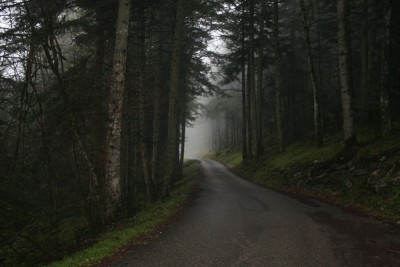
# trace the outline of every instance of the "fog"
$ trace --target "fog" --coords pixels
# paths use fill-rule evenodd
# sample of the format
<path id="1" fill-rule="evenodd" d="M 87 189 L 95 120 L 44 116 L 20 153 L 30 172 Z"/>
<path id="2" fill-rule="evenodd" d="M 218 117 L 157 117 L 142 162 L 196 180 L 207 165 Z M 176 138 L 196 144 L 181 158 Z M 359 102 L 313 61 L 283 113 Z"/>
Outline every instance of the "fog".
<path id="1" fill-rule="evenodd" d="M 241 127 L 241 99 L 240 84 L 237 80 L 221 88 L 227 95 L 224 97 L 203 97 L 197 101 L 206 107 L 203 110 L 203 114 L 194 121 L 192 126 L 187 126 L 186 129 L 185 158 L 190 159 L 199 158 L 212 151 L 217 151 L 226 147 L 230 142 L 230 145 L 236 145 L 239 137 L 232 141 L 232 129 L 227 129 L 226 118 L 227 114 L 238 114 L 234 118 L 239 128 Z M 207 111 L 210 117 L 206 116 Z"/>
<path id="2" fill-rule="evenodd" d="M 212 150 L 212 135 L 211 131 L 213 122 L 205 116 L 207 114 L 202 114 L 194 121 L 192 126 L 186 126 L 186 136 L 185 149 L 184 153 L 186 159 L 196 159 L 200 158 Z M 212 41 L 208 45 L 207 50 L 221 54 L 227 53 L 228 51 L 225 44 L 218 35 L 222 34 L 216 30 L 211 33 L 212 37 Z M 206 63 L 210 65 L 212 73 L 219 73 L 219 67 L 213 64 L 211 59 L 207 57 L 203 58 L 203 60 Z M 207 97 L 203 96 L 198 99 L 198 102 L 205 106 L 215 97 Z M 218 84 L 221 77 L 218 78 L 209 76 L 209 79 L 213 81 L 213 83 Z"/>
<path id="3" fill-rule="evenodd" d="M 211 138 L 210 134 L 211 124 L 209 120 L 203 117 L 199 117 L 194 123 L 192 127 L 186 127 L 186 139 L 185 158 L 190 159 L 201 158 L 205 154 L 211 150 Z"/>
<path id="4" fill-rule="evenodd" d="M 200 116 L 192 123 L 192 126 L 187 126 L 186 129 L 185 156 L 186 159 L 196 159 L 200 158 L 212 150 L 211 132 L 211 128 L 212 122 L 206 117 L 205 110 L 197 110 L 200 112 Z M 210 97 L 200 97 L 197 101 L 204 106 L 208 104 L 212 98 Z"/>

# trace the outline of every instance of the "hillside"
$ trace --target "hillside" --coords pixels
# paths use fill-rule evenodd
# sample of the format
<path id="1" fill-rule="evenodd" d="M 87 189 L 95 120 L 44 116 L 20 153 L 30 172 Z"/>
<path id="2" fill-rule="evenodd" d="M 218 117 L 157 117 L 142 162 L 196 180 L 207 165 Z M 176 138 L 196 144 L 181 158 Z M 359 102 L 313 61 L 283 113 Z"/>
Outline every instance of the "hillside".
<path id="1" fill-rule="evenodd" d="M 328 139 L 323 149 L 304 144 L 289 145 L 283 153 L 269 155 L 259 160 L 243 162 L 239 151 L 228 150 L 220 151 L 210 156 L 225 163 L 238 173 L 257 183 L 286 192 L 314 197 L 379 218 L 386 219 L 400 223 L 400 138 L 396 133 L 377 141 L 372 141 L 368 138 L 361 139 L 360 145 L 352 150 L 345 151 L 339 140 L 334 138 Z"/>

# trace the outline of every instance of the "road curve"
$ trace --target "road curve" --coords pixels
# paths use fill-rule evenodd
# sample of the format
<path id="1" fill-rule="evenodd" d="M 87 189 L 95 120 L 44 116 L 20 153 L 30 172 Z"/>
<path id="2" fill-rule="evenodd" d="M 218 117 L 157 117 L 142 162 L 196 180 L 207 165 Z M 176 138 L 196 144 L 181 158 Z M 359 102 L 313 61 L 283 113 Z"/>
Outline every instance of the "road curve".
<path id="1" fill-rule="evenodd" d="M 145 245 L 139 246 L 128 252 L 124 258 L 114 266 L 272 266 L 318 267 L 339 266 L 400 266 L 400 227 L 386 224 L 369 218 L 353 215 L 338 208 L 313 200 L 297 200 L 253 184 L 234 175 L 221 164 L 210 160 L 202 160 L 201 163 L 205 178 L 201 183 L 201 193 L 184 215 L 161 236 Z"/>

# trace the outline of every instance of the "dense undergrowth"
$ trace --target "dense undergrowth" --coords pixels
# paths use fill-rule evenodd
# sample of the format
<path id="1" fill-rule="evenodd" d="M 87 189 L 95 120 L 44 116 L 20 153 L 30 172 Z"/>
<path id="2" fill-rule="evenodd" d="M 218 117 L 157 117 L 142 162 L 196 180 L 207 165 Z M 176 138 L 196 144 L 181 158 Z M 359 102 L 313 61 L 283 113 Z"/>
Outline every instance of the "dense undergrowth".
<path id="1" fill-rule="evenodd" d="M 209 156 L 225 163 L 237 172 L 262 185 L 288 192 L 313 196 L 343 206 L 360 211 L 369 215 L 394 221 L 400 221 L 400 136 L 394 133 L 375 141 L 372 135 L 359 136 L 359 146 L 346 151 L 338 138 L 327 138 L 324 148 L 318 148 L 309 144 L 296 144 L 288 146 L 284 153 L 272 153 L 258 160 L 250 160 L 243 163 L 240 151 L 226 150 L 215 153 Z"/>
<path id="2" fill-rule="evenodd" d="M 114 225 L 108 230 L 93 240 L 82 240 L 80 244 L 76 241 L 79 235 L 84 236 L 89 226 L 85 223 L 83 218 L 66 221 L 63 227 L 53 228 L 48 228 L 47 232 L 41 233 L 35 232 L 36 237 L 42 235 L 42 239 L 49 239 L 44 244 L 49 247 L 48 253 L 61 249 L 65 246 L 78 248 L 84 244 L 90 243 L 90 245 L 84 245 L 85 248 L 59 261 L 54 262 L 49 265 L 53 267 L 66 266 L 89 266 L 94 265 L 103 259 L 111 256 L 123 246 L 136 239 L 145 236 L 149 234 L 161 225 L 165 224 L 184 204 L 187 200 L 194 188 L 196 179 L 199 175 L 199 163 L 196 161 L 189 161 L 185 164 L 183 178 L 177 182 L 171 193 L 171 197 L 164 201 L 151 204 L 142 205 L 143 208 L 133 217 Z M 36 255 L 34 250 L 27 251 L 24 246 L 21 238 L 21 245 L 19 248 L 17 243 L 12 244 L 14 252 L 9 250 L 7 254 L 7 246 L 2 247 L 2 255 L 9 256 L 2 261 L 1 266 L 31 266 L 44 265 L 40 260 L 42 250 L 37 250 Z M 53 255 L 46 255 L 50 258 Z"/>

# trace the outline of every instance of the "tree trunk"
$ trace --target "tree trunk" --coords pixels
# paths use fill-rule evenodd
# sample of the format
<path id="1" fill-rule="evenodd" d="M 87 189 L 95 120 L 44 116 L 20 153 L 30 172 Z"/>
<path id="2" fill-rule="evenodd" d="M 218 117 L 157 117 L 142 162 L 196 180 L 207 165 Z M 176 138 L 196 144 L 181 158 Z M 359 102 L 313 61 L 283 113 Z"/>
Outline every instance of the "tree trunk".
<path id="1" fill-rule="evenodd" d="M 173 172 L 174 174 L 171 181 L 170 185 L 171 189 L 177 180 L 178 181 L 180 178 L 181 173 L 180 164 L 180 157 L 181 133 L 181 119 L 182 121 L 181 114 L 181 109 L 182 111 L 181 105 L 179 105 L 178 112 L 177 122 L 176 135 L 176 144 L 174 154 L 174 170 Z"/>
<path id="2" fill-rule="evenodd" d="M 181 129 L 181 133 L 180 142 L 181 140 L 180 149 L 179 170 L 179 179 L 182 179 L 183 177 L 183 168 L 184 160 L 186 136 L 186 114 L 185 109 L 182 114 Z"/>
<path id="3" fill-rule="evenodd" d="M 179 88 L 180 84 L 181 64 L 182 53 L 184 37 L 184 27 L 185 9 L 184 11 L 185 0 L 176 0 L 176 8 L 174 36 L 171 64 L 170 83 L 169 101 L 168 120 L 168 134 L 167 141 L 166 166 L 165 175 L 164 173 L 163 197 L 169 197 L 171 184 L 173 180 L 176 161 L 175 153 L 177 142 L 178 113 L 178 103 L 180 90 Z"/>
<path id="4" fill-rule="evenodd" d="M 247 92 L 246 101 L 247 101 L 246 105 L 247 135 L 247 146 L 246 144 L 247 150 L 247 157 L 252 159 L 253 155 L 253 143 L 252 118 L 252 96 L 251 81 L 251 73 L 252 73 L 250 64 L 249 63 L 250 59 L 248 60 L 247 69 L 247 79 L 246 94 Z"/>
<path id="5" fill-rule="evenodd" d="M 104 70 L 105 52 L 106 36 L 105 29 L 107 25 L 106 17 L 108 5 L 103 1 L 96 1 L 96 34 L 93 73 L 93 79 L 90 96 L 90 104 L 93 105 L 93 112 L 94 114 L 92 123 L 90 126 L 92 132 L 94 147 L 93 151 L 95 155 L 94 163 L 97 174 L 100 179 L 104 179 L 105 147 L 106 122 L 107 110 L 106 96 L 104 82 Z"/>
<path id="6" fill-rule="evenodd" d="M 352 146 L 356 144 L 356 136 L 354 126 L 354 114 L 352 100 L 352 96 L 353 92 L 350 59 L 350 39 L 348 25 L 348 19 L 349 0 L 337 0 L 338 26 L 338 38 L 339 60 L 339 67 L 340 81 L 342 104 L 343 129 L 345 146 L 348 147 Z"/>
<path id="7" fill-rule="evenodd" d="M 141 160 L 143 172 L 143 176 L 146 188 L 147 198 L 154 201 L 154 188 L 150 171 L 150 159 L 148 151 L 147 138 L 147 112 L 145 104 L 146 99 L 145 95 L 144 80 L 144 69 L 141 69 L 138 77 L 139 87 L 139 96 L 140 128 L 139 126 L 140 132 L 140 146 Z"/>
<path id="8" fill-rule="evenodd" d="M 144 9 L 141 7 L 138 15 L 140 16 L 139 20 L 138 51 L 138 70 L 139 68 L 138 77 L 138 85 L 139 93 L 138 91 L 139 101 L 139 116 L 140 148 L 143 176 L 146 188 L 146 193 L 149 200 L 153 201 L 155 200 L 154 187 L 152 179 L 151 170 L 149 150 L 148 141 L 147 118 L 147 114 L 146 101 L 147 103 L 145 83 L 146 63 L 147 58 L 146 55 L 146 24 L 144 16 L 139 14 L 144 13 Z"/>
<path id="9" fill-rule="evenodd" d="M 361 115 L 361 122 L 364 126 L 368 124 L 368 95 L 369 97 L 368 90 L 368 69 L 370 62 L 368 62 L 368 53 L 369 49 L 368 44 L 369 46 L 368 38 L 369 36 L 368 31 L 369 27 L 368 8 L 368 4 L 369 0 L 363 0 L 362 7 L 362 12 L 363 20 L 362 25 L 361 48 Z"/>
<path id="10" fill-rule="evenodd" d="M 135 126 L 138 124 L 138 115 L 134 108 L 136 104 L 137 100 L 135 97 L 137 93 L 136 85 L 132 82 L 137 80 L 135 75 L 129 75 L 126 79 L 126 87 L 123 111 L 124 109 L 123 126 L 123 134 L 121 139 L 123 144 L 121 151 L 123 153 L 123 157 L 121 157 L 122 175 L 123 179 L 121 181 L 122 186 L 121 197 L 121 204 L 123 208 L 124 214 L 128 216 L 134 214 L 138 205 L 136 193 L 137 191 L 137 178 L 136 173 L 139 168 L 136 162 L 137 147 L 139 127 Z"/>
<path id="11" fill-rule="evenodd" d="M 155 86 L 154 91 L 154 110 L 153 121 L 152 160 L 152 171 L 151 171 L 153 183 L 156 191 L 160 190 L 159 189 L 160 169 L 161 164 L 160 163 L 161 142 L 161 124 L 162 108 L 161 104 L 162 98 L 161 92 L 162 92 L 163 57 L 162 55 L 164 44 L 162 33 L 163 28 L 160 21 L 160 25 L 156 34 L 157 50 L 155 53 L 156 55 L 156 60 L 154 82 Z M 161 14 L 160 10 L 156 15 L 156 19 L 160 20 Z"/>
<path id="12" fill-rule="evenodd" d="M 245 42 L 244 15 L 244 11 L 242 11 L 242 16 L 243 16 L 242 20 L 241 31 L 241 47 L 242 51 L 241 58 L 241 70 L 242 102 L 242 121 L 243 119 L 242 128 L 242 156 L 243 160 L 247 160 L 249 156 L 247 144 L 248 140 L 247 124 L 248 126 L 247 114 L 246 109 L 247 111 L 246 86 L 246 65 L 245 46 Z"/>
<path id="13" fill-rule="evenodd" d="M 275 99 L 276 119 L 277 135 L 278 147 L 278 151 L 283 152 L 285 148 L 284 145 L 283 133 L 282 118 L 282 101 L 281 90 L 280 79 L 282 59 L 280 44 L 279 31 L 279 0 L 274 0 L 274 28 L 275 50 L 275 54 L 276 52 L 275 59 Z"/>
<path id="14" fill-rule="evenodd" d="M 254 0 L 250 0 L 250 20 L 249 31 L 250 29 L 249 38 L 249 49 L 248 54 L 249 52 L 248 67 L 248 88 L 250 92 L 249 98 L 250 104 L 250 120 L 251 134 L 250 138 L 252 139 L 251 142 L 253 144 L 252 151 L 258 151 L 258 140 L 259 142 L 258 133 L 257 104 L 257 100 L 255 78 L 255 58 L 254 54 L 255 50 L 254 38 L 255 32 L 254 34 L 255 29 L 254 16 Z"/>
<path id="15" fill-rule="evenodd" d="M 317 79 L 314 61 L 312 53 L 311 43 L 310 36 L 310 28 L 311 24 L 308 19 L 307 11 L 304 0 L 300 0 L 300 6 L 302 11 L 303 17 L 303 22 L 305 38 L 306 42 L 307 54 L 309 66 L 310 79 L 312 84 L 313 94 L 314 118 L 314 126 L 315 140 L 318 147 L 323 147 L 322 119 L 320 104 L 320 88 Z"/>
<path id="16" fill-rule="evenodd" d="M 381 126 L 381 132 L 382 136 L 386 135 L 390 131 L 392 130 L 392 122 L 390 108 L 390 102 L 389 98 L 390 84 L 389 70 L 390 58 L 390 32 L 391 34 L 390 28 L 392 13 L 392 0 L 384 0 L 384 36 L 382 40 L 382 56 L 381 79 L 380 102 Z"/>
<path id="17" fill-rule="evenodd" d="M 122 121 L 122 108 L 125 85 L 125 77 L 127 53 L 128 34 L 131 2 L 130 0 L 119 0 L 119 6 L 118 19 L 116 29 L 116 41 L 115 45 L 113 67 L 108 116 L 109 116 L 107 130 L 105 180 L 105 201 L 106 219 L 110 221 L 115 219 L 117 211 L 120 205 L 120 197 L 121 193 L 120 182 L 121 176 L 120 161 Z"/>
<path id="18" fill-rule="evenodd" d="M 379 123 L 376 122 L 379 120 L 379 106 L 376 93 L 378 93 L 376 89 L 377 85 L 376 65 L 376 50 L 378 50 L 376 46 L 376 32 L 377 28 L 376 21 L 376 12 L 377 0 L 368 0 L 368 13 L 367 15 L 369 19 L 368 32 L 367 57 L 367 64 L 366 85 L 365 92 L 366 104 L 367 106 L 365 112 L 365 119 L 366 123 L 373 122 L 374 126 L 373 126 L 376 139 L 380 136 L 380 128 Z"/>
<path id="19" fill-rule="evenodd" d="M 260 28 L 258 49 L 257 72 L 257 122 L 256 133 L 257 131 L 256 137 L 257 141 L 256 152 L 257 159 L 262 154 L 264 149 L 263 144 L 262 135 L 263 137 L 263 113 L 262 111 L 264 102 L 263 101 L 264 96 L 263 83 L 263 77 L 264 79 L 263 70 L 263 54 L 265 42 L 266 42 L 265 37 L 264 21 L 266 16 L 266 1 L 262 0 L 261 7 L 261 11 L 259 21 Z"/>

